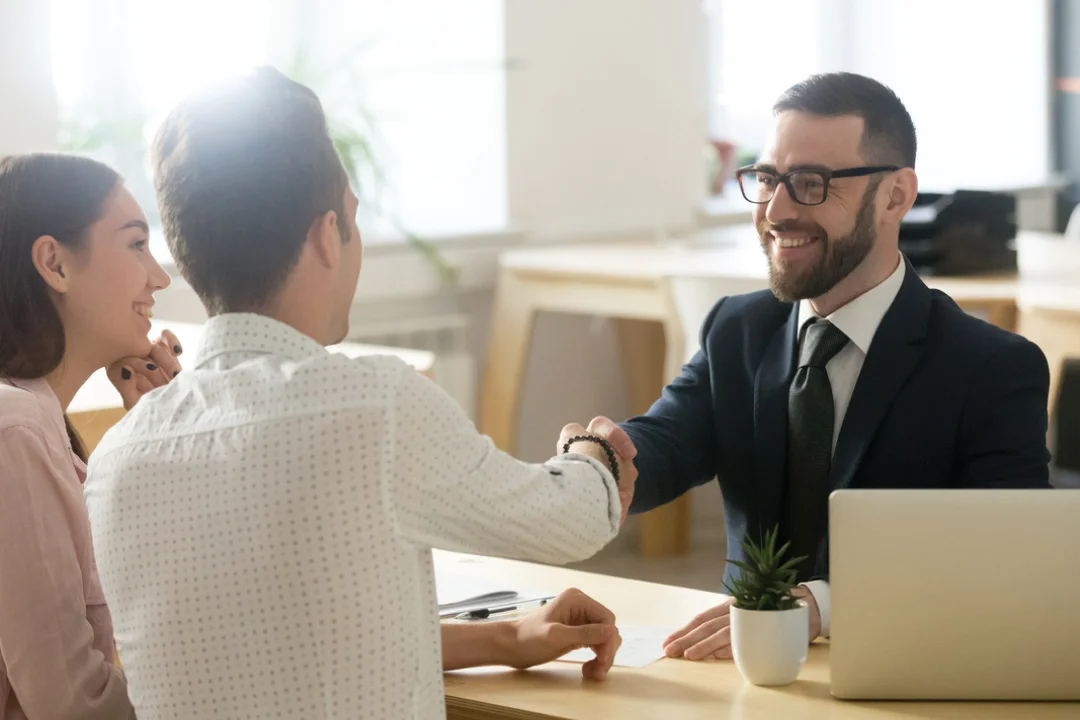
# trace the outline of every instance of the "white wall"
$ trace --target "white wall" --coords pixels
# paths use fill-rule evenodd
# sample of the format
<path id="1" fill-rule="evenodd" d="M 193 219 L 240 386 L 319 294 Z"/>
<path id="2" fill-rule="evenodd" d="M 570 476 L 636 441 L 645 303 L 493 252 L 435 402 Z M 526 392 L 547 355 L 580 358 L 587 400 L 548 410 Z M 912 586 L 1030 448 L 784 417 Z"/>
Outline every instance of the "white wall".
<path id="1" fill-rule="evenodd" d="M 50 67 L 49 26 L 49 4 L 40 0 L 0 0 L 0 155 L 37 151 L 55 150 L 57 142 L 58 120 Z"/>
<path id="2" fill-rule="evenodd" d="M 704 192 L 703 140 L 707 125 L 705 78 L 705 25 L 699 0 L 506 0 L 508 75 L 507 113 L 510 222 L 536 236 L 571 236 L 691 224 Z"/>
<path id="3" fill-rule="evenodd" d="M 707 131 L 705 25 L 701 0 L 507 0 L 508 112 L 508 173 L 511 223 L 535 239 L 641 232 L 648 235 L 655 229 L 693 226 L 705 191 L 704 139 Z M 587 422 L 597 413 L 625 418 L 627 406 L 613 327 L 587 316 L 542 316 L 536 326 L 522 406 L 518 455 L 534 461 L 551 456 L 560 428 L 569 421 Z"/>

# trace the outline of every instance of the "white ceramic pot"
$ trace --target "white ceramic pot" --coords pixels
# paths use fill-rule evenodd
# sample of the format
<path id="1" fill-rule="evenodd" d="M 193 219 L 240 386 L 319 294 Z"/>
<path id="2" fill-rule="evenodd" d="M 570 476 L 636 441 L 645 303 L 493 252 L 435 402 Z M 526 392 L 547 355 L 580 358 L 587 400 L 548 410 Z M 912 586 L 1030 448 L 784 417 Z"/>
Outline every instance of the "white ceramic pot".
<path id="1" fill-rule="evenodd" d="M 807 656 L 809 640 L 809 609 L 805 602 L 800 601 L 795 609 L 780 611 L 757 611 L 731 607 L 731 638 L 734 661 L 743 677 L 752 684 L 762 686 L 777 686 L 790 684 L 795 681 Z"/>

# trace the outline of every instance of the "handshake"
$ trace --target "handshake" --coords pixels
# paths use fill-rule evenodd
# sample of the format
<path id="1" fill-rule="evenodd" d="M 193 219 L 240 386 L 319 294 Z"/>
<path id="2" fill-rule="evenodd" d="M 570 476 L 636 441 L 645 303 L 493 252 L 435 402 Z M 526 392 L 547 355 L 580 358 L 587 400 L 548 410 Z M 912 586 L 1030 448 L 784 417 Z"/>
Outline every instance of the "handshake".
<path id="1" fill-rule="evenodd" d="M 566 443 L 576 437 L 597 437 L 607 441 L 614 453 L 618 471 L 619 494 L 622 511 L 620 523 L 625 522 L 633 497 L 637 474 L 633 461 L 637 453 L 635 446 L 627 433 L 607 417 L 598 417 L 593 419 L 587 428 L 575 423 L 568 424 L 562 430 L 556 451 L 556 455 L 563 454 Z M 579 441 L 570 445 L 569 452 L 587 456 L 604 464 L 609 470 L 613 470 L 610 457 L 600 444 L 588 441 Z"/>

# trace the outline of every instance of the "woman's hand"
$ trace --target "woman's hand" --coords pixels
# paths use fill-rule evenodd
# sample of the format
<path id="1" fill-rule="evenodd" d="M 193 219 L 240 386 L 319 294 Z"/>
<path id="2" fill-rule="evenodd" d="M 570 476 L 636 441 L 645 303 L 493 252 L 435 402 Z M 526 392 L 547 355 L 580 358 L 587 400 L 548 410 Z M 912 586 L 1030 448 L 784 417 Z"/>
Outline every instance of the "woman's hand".
<path id="1" fill-rule="evenodd" d="M 181 369 L 178 357 L 184 351 L 178 339 L 170 330 L 164 330 L 159 338 L 153 342 L 150 353 L 142 358 L 130 357 L 124 358 L 107 367 L 107 376 L 120 393 L 125 409 L 130 410 L 145 393 L 167 384 L 180 373 Z"/>

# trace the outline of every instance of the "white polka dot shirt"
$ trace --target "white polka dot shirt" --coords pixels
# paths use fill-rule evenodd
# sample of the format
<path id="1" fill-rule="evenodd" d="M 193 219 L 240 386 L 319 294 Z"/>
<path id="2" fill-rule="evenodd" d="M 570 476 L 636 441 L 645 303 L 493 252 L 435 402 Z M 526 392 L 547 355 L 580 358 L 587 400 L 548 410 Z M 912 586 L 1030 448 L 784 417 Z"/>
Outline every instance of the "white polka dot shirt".
<path id="1" fill-rule="evenodd" d="M 449 396 L 395 357 L 350 358 L 329 351 L 288 326 L 260 315 L 234 314 L 210 319 L 196 363 L 165 387 L 147 395 L 104 439 L 91 459 L 86 494 L 101 581 L 113 616 L 119 656 L 139 720 L 444 718 L 440 639 L 430 547 L 562 564 L 594 554 L 617 533 L 620 509 L 615 483 L 603 465 L 581 455 L 565 455 L 541 465 L 520 462 L 494 448 Z"/>

